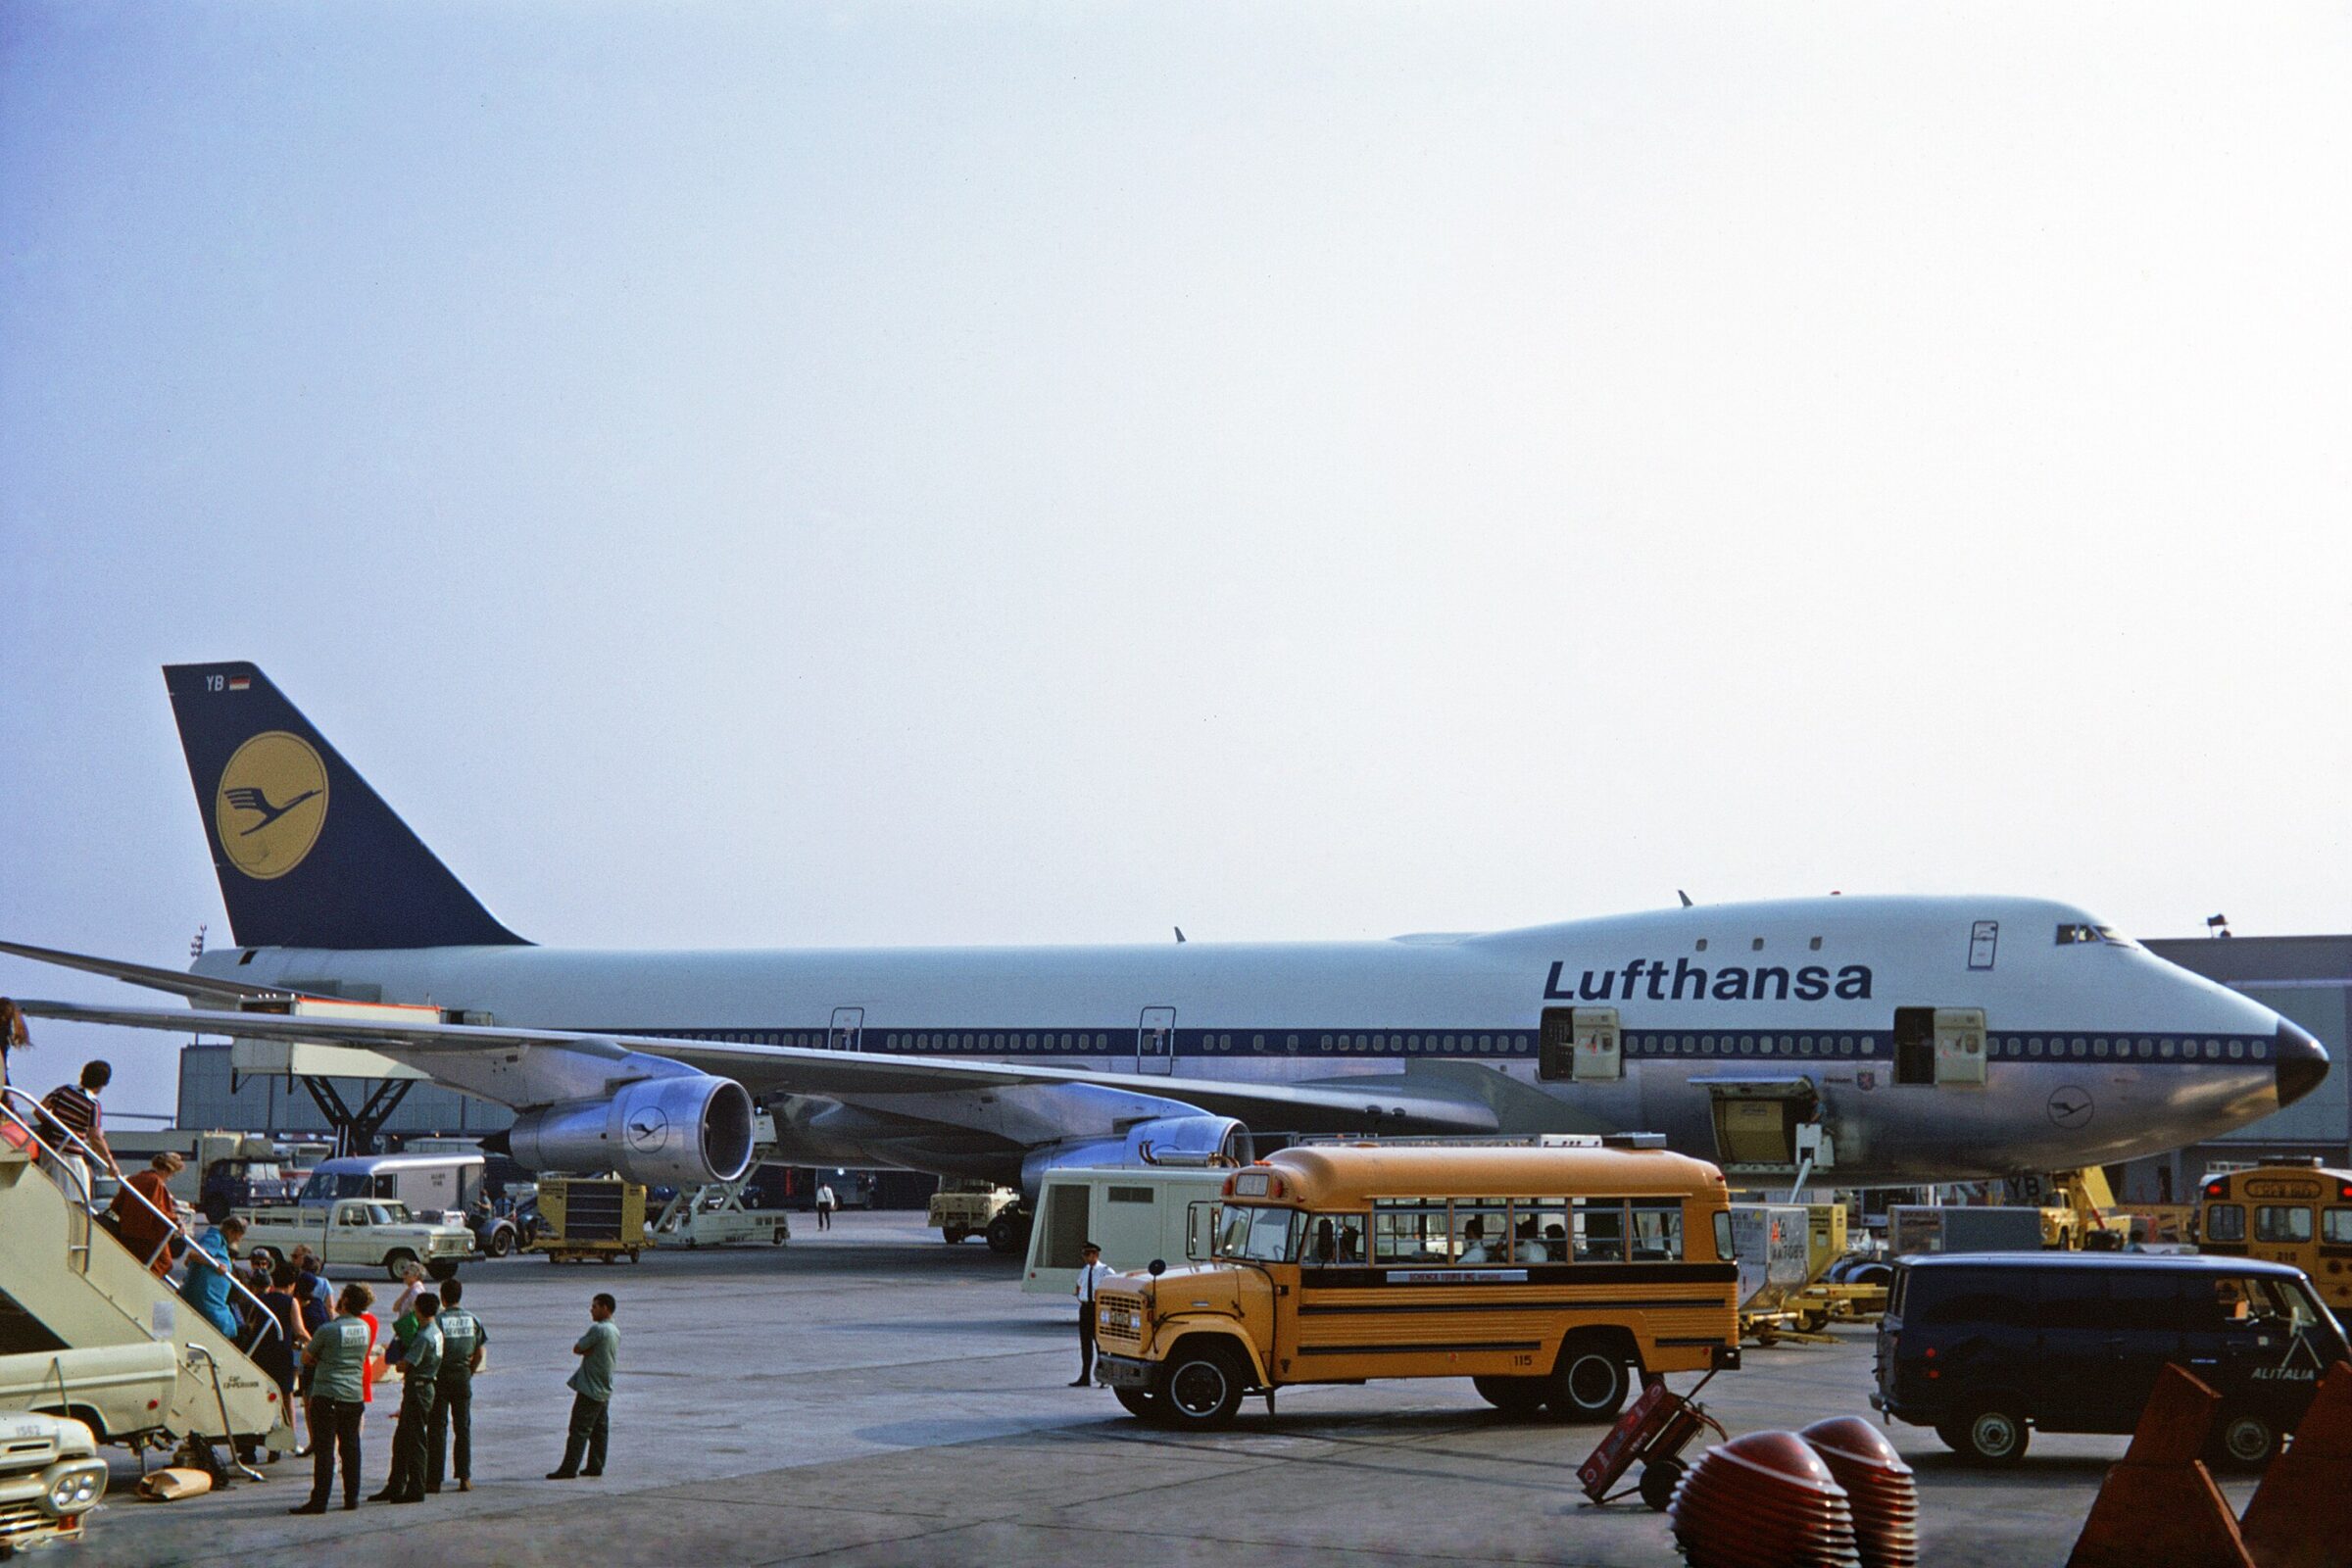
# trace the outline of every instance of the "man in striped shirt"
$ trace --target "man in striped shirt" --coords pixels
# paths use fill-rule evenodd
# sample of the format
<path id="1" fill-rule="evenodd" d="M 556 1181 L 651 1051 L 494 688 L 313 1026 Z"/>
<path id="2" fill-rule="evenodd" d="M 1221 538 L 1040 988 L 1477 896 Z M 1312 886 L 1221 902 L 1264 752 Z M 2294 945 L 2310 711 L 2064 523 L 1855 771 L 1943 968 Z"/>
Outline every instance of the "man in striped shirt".
<path id="1" fill-rule="evenodd" d="M 79 1076 L 79 1085 L 61 1085 L 42 1100 L 43 1109 L 57 1126 L 63 1127 L 99 1155 L 110 1172 L 120 1176 L 119 1168 L 103 1134 L 97 1097 L 111 1081 L 111 1064 L 99 1058 L 85 1064 Z M 60 1152 L 81 1170 L 86 1198 L 88 1171 L 77 1146 L 66 1141 Z"/>

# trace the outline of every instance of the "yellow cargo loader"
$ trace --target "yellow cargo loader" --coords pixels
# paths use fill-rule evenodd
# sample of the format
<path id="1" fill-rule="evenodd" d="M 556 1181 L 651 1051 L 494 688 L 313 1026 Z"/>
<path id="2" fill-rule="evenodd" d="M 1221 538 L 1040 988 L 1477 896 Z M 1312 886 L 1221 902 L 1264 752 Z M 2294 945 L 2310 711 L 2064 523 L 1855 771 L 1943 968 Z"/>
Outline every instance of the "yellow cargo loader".
<path id="1" fill-rule="evenodd" d="M 537 1185 L 538 1232 L 525 1250 L 545 1254 L 554 1263 L 601 1258 L 609 1264 L 625 1255 L 634 1263 L 653 1243 L 646 1228 L 647 1188 L 615 1177 L 584 1178 L 543 1177 Z"/>

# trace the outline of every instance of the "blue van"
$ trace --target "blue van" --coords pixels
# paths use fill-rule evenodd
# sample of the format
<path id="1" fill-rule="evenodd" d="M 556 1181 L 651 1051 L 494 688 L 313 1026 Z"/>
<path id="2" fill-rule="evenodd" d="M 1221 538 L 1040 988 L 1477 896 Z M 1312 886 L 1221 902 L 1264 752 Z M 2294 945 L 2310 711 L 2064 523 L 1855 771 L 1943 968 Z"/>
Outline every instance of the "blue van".
<path id="1" fill-rule="evenodd" d="M 2026 1452 L 2030 1431 L 2125 1434 L 2133 1430 L 2164 1365 L 2177 1362 L 2223 1396 L 2208 1460 L 2230 1468 L 2260 1468 L 2303 1416 L 2327 1366 L 2352 1357 L 2342 1332 L 2300 1269 L 2234 1257 L 2067 1252 L 1925 1255 L 1899 1262 L 1878 1336 L 1874 1406 L 1904 1422 L 1933 1427 L 1945 1444 L 1963 1455 L 1987 1464 L 2011 1464 Z"/>

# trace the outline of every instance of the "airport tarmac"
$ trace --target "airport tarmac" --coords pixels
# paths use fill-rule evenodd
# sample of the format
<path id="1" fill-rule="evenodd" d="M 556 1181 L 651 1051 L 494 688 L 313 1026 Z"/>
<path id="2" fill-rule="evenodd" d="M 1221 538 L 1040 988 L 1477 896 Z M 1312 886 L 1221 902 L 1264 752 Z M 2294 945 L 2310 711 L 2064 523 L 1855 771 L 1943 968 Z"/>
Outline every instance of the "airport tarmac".
<path id="1" fill-rule="evenodd" d="M 828 1235 L 801 1214 L 787 1248 L 652 1254 L 640 1265 L 558 1265 L 526 1257 L 469 1267 L 467 1303 L 490 1327 L 490 1366 L 475 1387 L 475 1492 L 315 1517 L 284 1514 L 307 1494 L 309 1463 L 281 1459 L 268 1482 L 172 1505 L 132 1501 L 136 1465 L 118 1457 L 113 1494 L 75 1560 L 95 1564 L 388 1565 L 756 1564 L 1192 1564 L 1277 1556 L 1286 1566 L 1421 1560 L 1664 1567 L 1680 1563 L 1665 1519 L 1635 1503 L 1585 1508 L 1572 1474 L 1602 1429 L 1515 1422 L 1485 1406 L 1464 1379 L 1287 1391 L 1270 1420 L 1259 1399 L 1223 1435 L 1176 1435 L 1130 1420 L 1102 1391 L 1065 1388 L 1076 1366 L 1070 1307 L 1017 1291 L 1018 1266 L 972 1242 L 951 1250 L 912 1213 L 842 1214 Z M 1889 1435 L 1920 1474 L 1925 1560 L 1936 1567 L 2062 1563 L 2122 1438 L 2042 1437 L 2013 1472 L 1966 1469 L 1927 1431 L 1896 1426 Z M 1851 1329 L 1835 1344 L 1750 1350 L 1746 1370 L 1717 1378 L 1705 1401 L 1732 1432 L 1803 1425 L 1828 1414 L 1869 1414 L 1871 1334 Z M 623 1336 L 610 1472 L 596 1481 L 550 1482 L 570 1398 L 563 1384 L 592 1293 L 614 1293 Z M 368 1492 L 383 1483 L 397 1397 L 374 1406 L 366 1429 Z M 2242 1508 L 2250 1482 L 2226 1487 Z"/>

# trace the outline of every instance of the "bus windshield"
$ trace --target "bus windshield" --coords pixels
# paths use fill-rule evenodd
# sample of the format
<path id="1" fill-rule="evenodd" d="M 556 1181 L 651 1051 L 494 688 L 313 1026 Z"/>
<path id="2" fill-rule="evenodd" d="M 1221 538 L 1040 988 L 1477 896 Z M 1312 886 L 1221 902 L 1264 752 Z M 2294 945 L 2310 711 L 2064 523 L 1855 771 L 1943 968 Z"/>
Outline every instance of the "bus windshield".
<path id="1" fill-rule="evenodd" d="M 1216 1250 L 1219 1256 L 1251 1261 L 1276 1262 L 1291 1261 L 1295 1253 L 1296 1223 L 1303 1217 L 1296 1211 L 1286 1208 L 1228 1205 L 1222 1213 Z"/>

